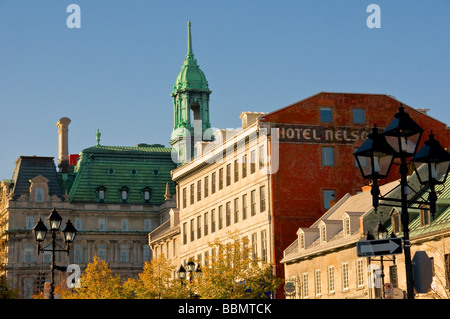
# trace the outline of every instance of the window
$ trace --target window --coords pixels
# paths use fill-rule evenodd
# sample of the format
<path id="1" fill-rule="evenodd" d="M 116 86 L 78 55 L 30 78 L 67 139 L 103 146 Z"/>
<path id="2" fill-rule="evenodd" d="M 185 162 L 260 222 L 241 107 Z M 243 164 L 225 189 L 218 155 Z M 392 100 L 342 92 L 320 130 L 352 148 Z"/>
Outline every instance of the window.
<path id="1" fill-rule="evenodd" d="M 334 148 L 332 147 L 322 147 L 322 166 L 327 167 L 334 167 Z"/>
<path id="2" fill-rule="evenodd" d="M 194 221 L 193 217 L 190 221 L 190 240 L 191 242 L 194 241 L 195 237 L 195 230 Z"/>
<path id="3" fill-rule="evenodd" d="M 151 197 L 151 189 L 149 187 L 145 187 L 142 191 L 144 201 L 147 203 L 150 201 Z"/>
<path id="4" fill-rule="evenodd" d="M 200 201 L 201 199 L 201 180 L 197 181 L 197 201 Z"/>
<path id="5" fill-rule="evenodd" d="M 251 174 L 255 173 L 256 169 L 256 154 L 255 150 L 252 150 L 250 154 L 250 172 Z"/>
<path id="6" fill-rule="evenodd" d="M 401 220 L 400 215 L 398 211 L 394 209 L 392 213 L 391 218 L 392 228 L 394 233 L 399 233 L 401 230 Z"/>
<path id="7" fill-rule="evenodd" d="M 120 248 L 120 262 L 125 263 L 130 261 L 129 251 L 129 247 L 126 245 L 121 245 Z"/>
<path id="8" fill-rule="evenodd" d="M 204 197 L 206 198 L 209 194 L 208 195 L 209 191 L 209 178 L 207 175 L 204 179 Z"/>
<path id="9" fill-rule="evenodd" d="M 218 226 L 219 230 L 223 228 L 223 207 L 222 205 L 218 207 L 218 215 L 219 223 L 218 221 L 219 225 Z"/>
<path id="10" fill-rule="evenodd" d="M 152 226 L 151 219 L 145 219 L 144 222 L 144 230 L 150 232 L 152 230 Z"/>
<path id="11" fill-rule="evenodd" d="M 194 204 L 194 184 L 191 184 L 190 187 L 190 203 L 191 205 Z"/>
<path id="12" fill-rule="evenodd" d="M 328 267 L 328 293 L 334 293 L 335 289 L 334 274 L 334 266 L 332 265 Z"/>
<path id="13" fill-rule="evenodd" d="M 150 262 L 151 260 L 151 253 L 149 245 L 144 245 L 143 248 L 143 261 L 146 262 Z"/>
<path id="14" fill-rule="evenodd" d="M 98 230 L 101 231 L 105 231 L 106 229 L 106 219 L 104 218 L 99 218 L 98 221 Z"/>
<path id="15" fill-rule="evenodd" d="M 187 244 L 187 222 L 186 222 L 184 223 L 183 224 L 183 245 Z"/>
<path id="16" fill-rule="evenodd" d="M 83 263 L 84 261 L 84 254 L 83 252 L 84 250 L 82 245 L 78 245 L 77 243 L 74 248 L 74 262 L 77 263 Z"/>
<path id="17" fill-rule="evenodd" d="M 261 145 L 259 148 L 259 169 L 262 169 L 264 167 L 265 163 L 265 152 L 264 145 Z"/>
<path id="18" fill-rule="evenodd" d="M 359 287 L 363 287 L 364 285 L 364 274 L 363 265 L 363 261 L 362 259 L 358 259 L 357 262 L 357 286 Z"/>
<path id="19" fill-rule="evenodd" d="M 315 292 L 316 296 L 321 296 L 322 293 L 321 288 L 321 271 L 320 269 L 316 269 L 315 272 Z"/>
<path id="20" fill-rule="evenodd" d="M 242 178 L 245 178 L 247 175 L 247 155 L 244 155 L 242 158 Z"/>
<path id="21" fill-rule="evenodd" d="M 34 262 L 35 258 L 35 246 L 32 244 L 26 244 L 24 250 L 24 261 L 25 263 L 29 263 Z"/>
<path id="22" fill-rule="evenodd" d="M 211 212 L 211 233 L 214 233 L 216 228 L 215 212 L 215 209 L 212 209 Z"/>
<path id="23" fill-rule="evenodd" d="M 209 226 L 209 219 L 208 212 L 205 212 L 204 215 L 204 235 L 207 236 L 208 234 L 209 228 L 208 230 Z"/>
<path id="24" fill-rule="evenodd" d="M 300 249 L 304 249 L 305 247 L 305 237 L 303 232 L 302 232 L 298 235 L 298 239 L 299 247 Z"/>
<path id="25" fill-rule="evenodd" d="M 35 225 L 34 218 L 33 216 L 27 216 L 26 219 L 26 229 L 33 229 Z M 77 229 L 78 231 L 78 228 Z"/>
<path id="26" fill-rule="evenodd" d="M 324 225 L 323 224 L 320 228 L 320 241 L 323 242 L 321 243 L 326 242 L 327 237 L 326 234 L 326 226 Z"/>
<path id="27" fill-rule="evenodd" d="M 223 187 L 223 168 L 219 169 L 219 189 L 220 191 Z"/>
<path id="28" fill-rule="evenodd" d="M 229 186 L 231 183 L 231 164 L 227 164 L 226 169 L 226 186 Z"/>
<path id="29" fill-rule="evenodd" d="M 106 245 L 103 244 L 99 244 L 97 248 L 97 256 L 101 259 L 105 261 L 106 261 L 107 255 L 106 257 L 107 251 Z M 148 245 L 147 246 L 148 248 Z"/>
<path id="30" fill-rule="evenodd" d="M 253 190 L 251 192 L 251 216 L 254 216 L 256 213 L 256 192 L 257 191 Z"/>
<path id="31" fill-rule="evenodd" d="M 389 279 L 392 284 L 394 288 L 398 288 L 398 280 L 397 265 L 393 265 L 389 267 Z"/>
<path id="32" fill-rule="evenodd" d="M 186 208 L 187 204 L 187 189 L 185 188 L 183 188 L 182 195 L 183 193 L 182 197 L 183 195 L 183 208 Z"/>
<path id="33" fill-rule="evenodd" d="M 363 124 L 366 122 L 365 119 L 365 110 L 363 109 L 353 109 L 353 123 L 356 124 Z"/>
<path id="34" fill-rule="evenodd" d="M 266 210 L 266 201 L 265 190 L 265 186 L 261 186 L 260 189 L 260 212 L 262 212 Z"/>
<path id="35" fill-rule="evenodd" d="M 216 174 L 214 171 L 211 176 L 211 194 L 214 194 L 216 190 Z"/>
<path id="36" fill-rule="evenodd" d="M 128 231 L 128 219 L 122 219 L 121 222 L 121 230 L 124 231 Z"/>
<path id="37" fill-rule="evenodd" d="M 208 266 L 209 264 L 209 253 L 210 252 L 206 251 L 204 253 L 204 262 L 205 266 Z"/>
<path id="38" fill-rule="evenodd" d="M 239 179 L 239 165 L 238 160 L 235 160 L 234 163 L 234 182 L 237 182 Z"/>
<path id="39" fill-rule="evenodd" d="M 324 190 L 323 193 L 323 200 L 324 200 L 323 204 L 325 209 L 330 209 L 332 205 L 332 204 L 335 200 L 336 194 L 334 190 Z"/>
<path id="40" fill-rule="evenodd" d="M 431 220 L 430 211 L 427 207 L 426 205 L 421 205 L 420 210 L 420 214 L 421 226 L 425 226 L 429 225 Z"/>
<path id="41" fill-rule="evenodd" d="M 253 259 L 257 259 L 258 257 L 258 252 L 257 237 L 257 233 L 253 233 L 251 237 L 252 243 L 251 241 L 252 247 L 252 253 Z"/>
<path id="42" fill-rule="evenodd" d="M 106 188 L 102 186 L 101 185 L 98 189 L 97 187 L 97 198 L 99 202 L 103 202 L 106 198 Z"/>
<path id="43" fill-rule="evenodd" d="M 177 255 L 177 240 L 175 237 L 172 242 L 172 246 L 173 246 L 172 252 L 173 256 L 171 257 L 176 257 Z"/>
<path id="44" fill-rule="evenodd" d="M 244 194 L 242 197 L 242 220 L 245 220 L 247 217 L 247 194 Z"/>
<path id="45" fill-rule="evenodd" d="M 344 236 L 350 235 L 350 218 L 346 217 L 343 221 L 344 231 Z"/>
<path id="46" fill-rule="evenodd" d="M 124 186 L 118 191 L 120 192 L 121 200 L 122 202 L 126 202 L 128 199 L 128 195 L 129 189 L 125 186 Z"/>
<path id="47" fill-rule="evenodd" d="M 309 297 L 308 292 L 308 273 L 303 273 L 302 276 L 302 295 L 305 299 Z"/>
<path id="48" fill-rule="evenodd" d="M 239 198 L 235 198 L 234 201 L 234 223 L 237 223 L 239 220 Z"/>
<path id="49" fill-rule="evenodd" d="M 83 230 L 82 218 L 75 218 L 75 227 L 77 231 Z"/>
<path id="50" fill-rule="evenodd" d="M 201 216 L 198 216 L 197 219 L 197 239 L 200 239 L 201 237 Z"/>
<path id="51" fill-rule="evenodd" d="M 52 262 L 51 261 L 52 256 L 52 252 L 50 251 L 44 251 L 43 262 L 48 263 Z"/>
<path id="52" fill-rule="evenodd" d="M 43 202 L 44 200 L 44 188 L 42 187 L 36 187 L 35 190 L 35 198 L 36 202 Z"/>
<path id="53" fill-rule="evenodd" d="M 230 226 L 231 222 L 231 202 L 227 202 L 226 205 L 226 225 L 227 227 Z"/>
<path id="54" fill-rule="evenodd" d="M 261 261 L 264 263 L 268 262 L 267 261 L 267 234 L 266 230 L 262 230 L 264 231 L 261 231 Z"/>
<path id="55" fill-rule="evenodd" d="M 349 289 L 349 276 L 348 267 L 348 263 L 342 263 L 342 290 L 345 291 Z"/>
<path id="56" fill-rule="evenodd" d="M 320 110 L 320 121 L 324 123 L 331 123 L 332 121 L 332 108 L 326 107 L 321 107 Z"/>

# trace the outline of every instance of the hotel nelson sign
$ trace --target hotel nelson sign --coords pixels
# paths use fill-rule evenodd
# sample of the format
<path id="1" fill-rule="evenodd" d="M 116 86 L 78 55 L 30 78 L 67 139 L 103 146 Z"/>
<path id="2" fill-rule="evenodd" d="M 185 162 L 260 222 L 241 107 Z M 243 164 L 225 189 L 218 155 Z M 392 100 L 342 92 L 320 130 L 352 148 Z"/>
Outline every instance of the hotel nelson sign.
<path id="1" fill-rule="evenodd" d="M 273 125 L 279 129 L 278 134 L 280 144 L 281 143 L 295 143 L 318 144 L 353 144 L 353 143 L 366 140 L 368 135 L 372 130 L 368 127 L 327 127 L 316 125 L 292 124 L 276 124 Z"/>

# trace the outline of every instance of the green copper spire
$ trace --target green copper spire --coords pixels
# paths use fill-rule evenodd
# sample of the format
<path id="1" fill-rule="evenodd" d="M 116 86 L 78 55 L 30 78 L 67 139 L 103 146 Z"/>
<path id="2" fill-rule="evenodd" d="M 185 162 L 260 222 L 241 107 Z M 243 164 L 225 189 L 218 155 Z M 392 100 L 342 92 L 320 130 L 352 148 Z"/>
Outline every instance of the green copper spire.
<path id="1" fill-rule="evenodd" d="M 187 54 L 186 58 L 189 60 L 193 60 L 194 58 L 194 56 L 192 48 L 192 44 L 191 29 L 191 23 L 192 22 L 188 21 L 188 47 Z"/>
<path id="2" fill-rule="evenodd" d="M 198 141 L 212 140 L 212 137 L 205 137 L 205 131 L 211 128 L 209 117 L 209 97 L 211 92 L 205 75 L 198 65 L 193 53 L 191 26 L 191 21 L 188 22 L 187 54 L 180 72 L 177 77 L 171 95 L 173 97 L 174 113 L 174 127 L 171 136 L 170 143 L 181 159 L 188 160 L 193 152 L 194 144 Z"/>

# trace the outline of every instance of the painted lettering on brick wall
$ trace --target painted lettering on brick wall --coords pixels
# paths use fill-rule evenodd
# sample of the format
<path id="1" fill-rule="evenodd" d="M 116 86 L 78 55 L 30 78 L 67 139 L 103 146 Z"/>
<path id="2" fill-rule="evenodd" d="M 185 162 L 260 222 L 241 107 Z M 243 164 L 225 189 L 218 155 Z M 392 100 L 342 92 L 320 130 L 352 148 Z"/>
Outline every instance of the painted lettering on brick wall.
<path id="1" fill-rule="evenodd" d="M 363 128 L 345 127 L 327 127 L 310 125 L 294 124 L 277 124 L 279 135 L 279 143 L 297 143 L 320 144 L 324 143 L 331 144 L 353 144 L 353 143 L 365 140 L 370 132 L 370 127 Z"/>

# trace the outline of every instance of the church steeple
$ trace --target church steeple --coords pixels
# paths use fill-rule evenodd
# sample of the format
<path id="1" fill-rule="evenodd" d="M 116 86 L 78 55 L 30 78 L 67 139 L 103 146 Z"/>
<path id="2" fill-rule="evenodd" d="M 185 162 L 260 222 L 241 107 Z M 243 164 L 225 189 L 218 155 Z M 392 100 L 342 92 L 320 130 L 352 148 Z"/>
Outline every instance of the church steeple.
<path id="1" fill-rule="evenodd" d="M 170 144 L 171 144 L 178 157 L 178 161 L 182 163 L 188 161 L 194 154 L 194 143 L 202 141 L 209 141 L 213 139 L 212 135 L 205 131 L 211 128 L 209 117 L 209 97 L 211 93 L 205 75 L 198 65 L 193 52 L 191 29 L 191 23 L 189 20 L 188 25 L 187 54 L 180 72 L 177 77 L 171 95 L 173 97 L 174 111 L 174 127 L 171 136 Z"/>

